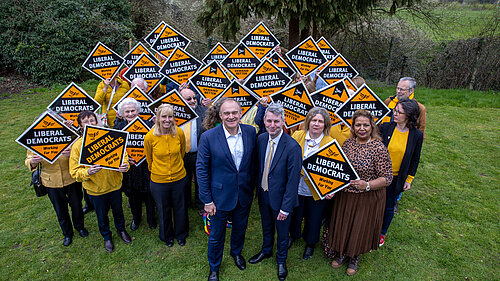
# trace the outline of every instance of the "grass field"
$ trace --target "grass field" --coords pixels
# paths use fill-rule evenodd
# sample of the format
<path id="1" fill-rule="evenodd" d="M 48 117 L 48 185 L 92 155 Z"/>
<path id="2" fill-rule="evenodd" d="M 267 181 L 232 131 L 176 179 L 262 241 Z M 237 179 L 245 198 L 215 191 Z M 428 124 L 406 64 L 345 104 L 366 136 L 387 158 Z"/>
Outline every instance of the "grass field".
<path id="1" fill-rule="evenodd" d="M 334 271 L 329 265 L 331 261 L 324 256 L 317 246 L 313 259 L 301 261 L 304 242 L 299 242 L 290 250 L 288 260 L 289 280 L 500 280 L 499 214 L 500 190 L 500 132 L 500 92 L 472 92 L 465 90 L 447 90 L 417 89 L 417 99 L 427 106 L 427 135 L 418 172 L 411 190 L 404 193 L 398 212 L 389 230 L 385 246 L 362 256 L 358 274 L 350 278 L 345 273 L 345 267 Z M 53 209 L 47 197 L 36 198 L 29 184 L 30 174 L 24 164 L 25 150 L 14 141 L 32 122 L 65 86 L 58 86 L 51 89 L 37 89 L 15 96 L 2 95 L 0 110 L 5 116 L 0 123 L 2 167 L 0 171 L 0 278 L 6 280 L 96 279 L 101 280 L 205 280 L 209 270 L 206 255 L 207 238 L 202 229 L 202 220 L 190 209 L 190 234 L 185 247 L 167 248 L 158 238 L 158 232 L 149 230 L 144 223 L 136 232 L 130 232 L 135 239 L 129 246 L 122 243 L 114 233 L 116 251 L 110 254 L 105 252 L 94 213 L 87 214 L 85 223 L 91 235 L 85 239 L 75 235 L 71 247 L 63 247 L 61 232 Z M 226 244 L 220 275 L 223 280 L 276 280 L 276 264 L 273 258 L 256 265 L 248 265 L 246 271 L 239 271 L 234 265 Z M 243 255 L 248 258 L 259 251 L 262 237 L 257 206 L 254 201 Z M 394 92 L 394 88 L 369 84 L 384 99 Z M 91 80 L 80 85 L 93 95 L 97 83 Z M 125 216 L 128 228 L 132 218 L 124 199 Z"/>

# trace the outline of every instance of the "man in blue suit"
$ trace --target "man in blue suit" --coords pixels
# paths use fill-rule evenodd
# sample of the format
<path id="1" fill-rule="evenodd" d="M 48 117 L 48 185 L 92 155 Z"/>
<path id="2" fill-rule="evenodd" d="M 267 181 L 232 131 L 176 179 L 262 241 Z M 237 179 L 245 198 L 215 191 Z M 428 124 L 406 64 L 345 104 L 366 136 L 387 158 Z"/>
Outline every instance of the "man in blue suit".
<path id="1" fill-rule="evenodd" d="M 298 189 L 302 160 L 300 145 L 282 130 L 285 119 L 282 105 L 273 103 L 267 107 L 264 117 L 264 122 L 267 132 L 260 135 L 257 141 L 259 172 L 259 178 L 257 192 L 263 232 L 263 243 L 261 251 L 250 259 L 248 263 L 255 264 L 260 262 L 264 259 L 271 257 L 274 240 L 275 227 L 277 234 L 277 249 L 276 258 L 278 266 L 278 278 L 284 281 L 287 275 L 286 261 L 288 250 L 288 236 L 291 219 L 291 213 L 294 207 L 298 206 Z"/>
<path id="2" fill-rule="evenodd" d="M 256 132 L 254 128 L 240 123 L 242 112 L 239 103 L 229 98 L 223 98 L 219 101 L 220 105 L 219 115 L 223 124 L 203 133 L 199 142 L 197 163 L 196 165 L 200 199 L 205 205 L 205 211 L 211 216 L 211 226 L 207 253 L 210 269 L 208 280 L 219 280 L 219 268 L 222 260 L 226 229 L 226 220 L 232 216 L 231 253 L 237 267 L 242 271 L 247 267 L 241 252 L 243 247 L 249 214 L 252 201 L 254 185 L 254 150 L 256 139 Z"/>

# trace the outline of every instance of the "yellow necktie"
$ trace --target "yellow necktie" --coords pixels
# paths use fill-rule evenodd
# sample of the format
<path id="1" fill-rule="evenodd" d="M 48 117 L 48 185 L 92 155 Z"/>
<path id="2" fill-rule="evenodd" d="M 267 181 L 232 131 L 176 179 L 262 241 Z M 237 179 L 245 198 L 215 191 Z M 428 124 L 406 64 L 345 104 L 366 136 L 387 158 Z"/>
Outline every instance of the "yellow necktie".
<path id="1" fill-rule="evenodd" d="M 267 155 L 264 169 L 263 174 L 262 183 L 262 187 L 264 191 L 268 191 L 268 179 L 270 166 L 273 153 L 274 143 L 271 139 L 270 142 L 270 147 L 268 155 Z"/>
<path id="2" fill-rule="evenodd" d="M 184 130 L 186 142 L 186 153 L 189 153 L 191 149 L 191 122 L 188 122 L 185 126 L 185 130 Z"/>

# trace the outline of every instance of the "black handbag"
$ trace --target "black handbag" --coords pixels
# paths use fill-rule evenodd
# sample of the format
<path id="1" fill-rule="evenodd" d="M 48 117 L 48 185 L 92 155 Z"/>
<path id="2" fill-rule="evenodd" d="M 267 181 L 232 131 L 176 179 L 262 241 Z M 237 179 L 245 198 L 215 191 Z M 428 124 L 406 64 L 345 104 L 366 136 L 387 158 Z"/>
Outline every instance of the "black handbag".
<path id="1" fill-rule="evenodd" d="M 40 163 L 39 163 L 36 170 L 32 172 L 32 178 L 30 186 L 33 185 L 34 187 L 35 193 L 37 197 L 41 197 L 47 195 L 47 190 L 45 186 L 43 186 L 41 178 L 41 167 Z"/>

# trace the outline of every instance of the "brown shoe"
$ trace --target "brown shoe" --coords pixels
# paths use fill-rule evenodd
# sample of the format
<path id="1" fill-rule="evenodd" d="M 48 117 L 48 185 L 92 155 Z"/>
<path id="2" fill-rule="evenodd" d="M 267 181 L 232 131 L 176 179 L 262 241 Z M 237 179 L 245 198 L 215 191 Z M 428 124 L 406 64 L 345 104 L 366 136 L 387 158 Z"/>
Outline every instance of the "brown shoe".
<path id="1" fill-rule="evenodd" d="M 118 234 L 122 240 L 125 244 L 130 244 L 131 242 L 131 238 L 129 234 L 124 230 L 125 231 L 118 231 Z"/>
<path id="2" fill-rule="evenodd" d="M 358 254 L 358 256 L 351 258 L 346 272 L 348 276 L 352 276 L 357 273 L 358 269 L 358 265 L 360 260 L 360 256 Z"/>
<path id="3" fill-rule="evenodd" d="M 114 251 L 114 245 L 111 239 L 109 240 L 104 241 L 104 246 L 106 251 L 110 253 Z"/>
<path id="4" fill-rule="evenodd" d="M 341 256 L 337 255 L 334 258 L 331 264 L 331 266 L 335 269 L 342 267 L 345 263 L 347 259 L 347 258 L 344 253 L 344 255 Z"/>

